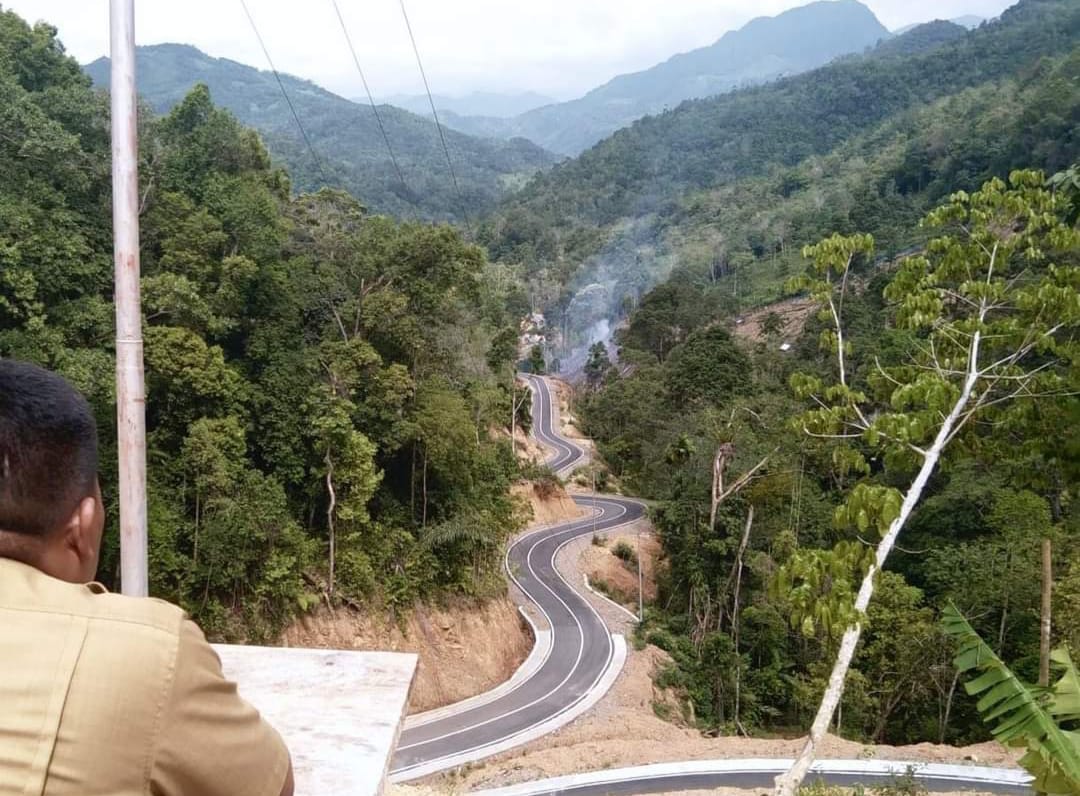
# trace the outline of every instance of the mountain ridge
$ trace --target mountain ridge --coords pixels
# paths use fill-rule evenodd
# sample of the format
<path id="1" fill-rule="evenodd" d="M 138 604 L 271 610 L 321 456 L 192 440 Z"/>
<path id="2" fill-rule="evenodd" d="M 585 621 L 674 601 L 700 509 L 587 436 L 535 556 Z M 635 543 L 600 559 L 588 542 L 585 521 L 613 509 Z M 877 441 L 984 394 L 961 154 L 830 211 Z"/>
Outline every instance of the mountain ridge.
<path id="1" fill-rule="evenodd" d="M 857 0 L 818 0 L 771 17 L 756 17 L 740 28 L 726 32 L 711 45 L 675 55 L 645 70 L 619 75 L 574 100 L 541 107 L 508 120 L 447 114 L 447 125 L 473 134 L 503 137 L 522 136 L 560 154 L 575 155 L 637 119 L 675 107 L 685 100 L 705 97 L 814 68 L 843 55 L 859 52 L 892 36 L 868 7 Z"/>
<path id="2" fill-rule="evenodd" d="M 533 91 L 507 93 L 499 92 L 474 91 L 458 96 L 436 94 L 431 97 L 440 113 L 448 112 L 463 116 L 477 116 L 497 118 L 509 118 L 527 112 L 536 108 L 558 103 L 555 98 Z M 376 99 L 376 103 L 391 105 L 421 115 L 430 114 L 430 103 L 427 94 L 394 94 Z M 357 102 L 368 102 L 366 98 L 353 98 Z"/>
<path id="3" fill-rule="evenodd" d="M 310 80 L 282 73 L 281 77 L 321 164 L 314 163 L 272 73 L 230 59 L 212 57 L 192 45 L 170 43 L 137 47 L 137 65 L 140 97 L 158 113 L 166 113 L 198 83 L 206 83 L 216 104 L 229 109 L 243 123 L 261 132 L 272 155 L 288 167 L 295 186 L 310 191 L 326 183 L 321 174 L 325 171 L 332 182 L 356 195 L 374 211 L 439 220 L 463 220 L 468 214 L 482 212 L 537 171 L 553 164 L 558 158 L 529 141 L 483 139 L 453 130 L 444 131 L 462 196 L 453 187 L 439 136 L 432 120 L 389 105 L 379 106 L 379 113 L 404 178 L 404 185 L 393 165 L 372 109 L 328 91 Z M 82 67 L 98 87 L 108 88 L 109 60 L 102 57 Z"/>

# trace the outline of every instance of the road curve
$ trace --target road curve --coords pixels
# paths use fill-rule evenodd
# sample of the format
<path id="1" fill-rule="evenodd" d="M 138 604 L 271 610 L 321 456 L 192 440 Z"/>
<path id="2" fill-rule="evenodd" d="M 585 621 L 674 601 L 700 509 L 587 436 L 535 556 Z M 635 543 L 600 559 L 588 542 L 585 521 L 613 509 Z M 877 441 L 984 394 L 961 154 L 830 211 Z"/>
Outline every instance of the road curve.
<path id="1" fill-rule="evenodd" d="M 569 473 L 585 456 L 585 450 L 560 434 L 554 427 L 558 413 L 555 409 L 548 380 L 535 374 L 526 377 L 533 394 L 533 435 L 552 451 L 546 462 L 550 469 L 561 476 Z"/>
<path id="2" fill-rule="evenodd" d="M 550 793 L 565 796 L 624 796 L 683 791 L 711 790 L 723 787 L 762 790 L 771 790 L 776 776 L 786 770 L 792 760 L 778 759 L 726 759 L 688 761 L 595 771 L 530 782 L 489 790 L 473 791 L 469 796 L 545 796 Z M 834 786 L 880 788 L 909 773 L 930 792 L 968 790 L 1013 796 L 1032 793 L 1030 776 L 1023 770 L 905 761 L 861 760 L 820 760 L 815 763 L 807 779 L 812 782 L 821 781 Z"/>
<path id="3" fill-rule="evenodd" d="M 514 541 L 506 553 L 507 574 L 549 623 L 552 635 L 551 650 L 535 674 L 497 699 L 421 725 L 405 728 L 391 765 L 391 779 L 402 782 L 461 764 L 465 755 L 475 760 L 506 748 L 508 743 L 529 741 L 540 726 L 567 715 L 593 694 L 612 664 L 616 649 L 610 633 L 597 612 L 555 569 L 555 557 L 560 548 L 580 535 L 617 528 L 644 515 L 644 506 L 636 501 L 600 495 L 574 496 L 575 503 L 594 511 L 586 518 L 531 532 Z M 533 411 L 534 435 L 554 451 L 547 461 L 555 472 L 565 473 L 584 457 L 584 450 L 554 431 L 555 413 L 549 386 L 543 378 L 529 377 L 534 398 Z"/>

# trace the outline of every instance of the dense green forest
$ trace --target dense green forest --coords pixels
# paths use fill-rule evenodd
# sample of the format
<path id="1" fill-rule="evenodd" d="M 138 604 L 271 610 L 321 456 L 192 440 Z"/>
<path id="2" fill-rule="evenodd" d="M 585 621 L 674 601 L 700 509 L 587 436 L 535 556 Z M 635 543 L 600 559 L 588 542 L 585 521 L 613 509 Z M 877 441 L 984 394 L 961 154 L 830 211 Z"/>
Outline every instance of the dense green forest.
<path id="1" fill-rule="evenodd" d="M 1019 168 L 1064 171 L 1080 157 L 1080 7 L 1060 0 L 1025 0 L 997 21 L 960 36 L 944 25 L 922 26 L 866 55 L 848 58 L 803 76 L 701 102 L 640 122 L 532 182 L 490 219 L 482 235 L 496 258 L 526 265 L 532 299 L 547 305 L 563 333 L 585 330 L 599 319 L 620 319 L 617 365 L 602 344 L 592 348 L 577 401 L 585 426 L 623 492 L 652 499 L 666 564 L 658 600 L 640 637 L 670 651 L 674 661 L 658 680 L 685 695 L 688 720 L 709 732 L 800 732 L 810 724 L 833 662 L 873 522 L 837 510 L 862 496 L 902 487 L 912 463 L 873 436 L 845 445 L 808 436 L 800 423 L 812 408 L 791 384 L 836 379 L 835 336 L 824 318 L 787 329 L 782 314 L 767 315 L 756 341 L 735 334 L 741 314 L 784 297 L 809 268 L 803 248 L 833 234 L 871 233 L 875 245 L 857 256 L 843 309 L 850 388 L 875 419 L 907 408 L 920 418 L 903 433 L 925 436 L 935 416 L 914 411 L 927 397 L 890 398 L 880 375 L 906 380 L 928 332 L 905 329 L 895 291 L 903 254 L 953 251 L 968 232 L 956 223 L 936 229 L 922 222 L 934 208 Z M 982 741 L 988 734 L 972 702 L 964 697 L 940 615 L 953 601 L 1001 657 L 1032 682 L 1039 675 L 1040 544 L 1053 540 L 1056 641 L 1080 645 L 1075 611 L 1080 602 L 1080 517 L 1073 506 L 1080 465 L 1076 363 L 1067 359 L 1055 372 L 1065 385 L 1048 399 L 978 424 L 960 437 L 934 475 L 878 585 L 839 713 L 838 728 L 849 737 L 881 743 Z M 1027 272 L 1019 255 L 1007 268 L 1018 274 L 1056 274 L 1051 265 L 1077 265 L 1077 243 L 1056 233 L 1035 243 Z M 1062 229 L 1076 205 L 1048 190 L 1016 187 L 1006 201 L 1049 206 Z M 733 493 L 714 506 L 717 466 Z M 1076 284 L 1063 288 L 1075 315 Z"/>
<path id="2" fill-rule="evenodd" d="M 951 189 L 972 190 L 988 177 L 1032 165 L 1054 172 L 1074 161 L 1078 155 L 1080 8 L 1065 0 L 1026 0 L 1007 10 L 1000 19 L 956 38 L 923 25 L 865 55 L 847 58 L 803 75 L 709 99 L 689 102 L 670 112 L 641 120 L 576 158 L 536 177 L 521 193 L 506 201 L 479 233 L 495 259 L 526 264 L 533 299 L 549 308 L 554 321 L 570 333 L 592 324 L 595 314 L 619 314 L 676 268 L 689 269 L 701 285 L 722 285 L 735 309 L 775 299 L 797 263 L 800 247 L 834 231 L 874 233 L 881 255 L 895 253 L 921 241 L 915 222 Z M 573 303 L 576 295 L 591 285 L 601 286 L 607 300 Z"/>
<path id="3" fill-rule="evenodd" d="M 267 639 L 296 612 L 331 594 L 393 609 L 446 593 L 483 595 L 500 585 L 501 544 L 525 519 L 507 490 L 519 471 L 508 442 L 489 433 L 510 423 L 510 385 L 516 318 L 526 311 L 510 270 L 491 263 L 451 227 L 401 223 L 371 215 L 350 195 L 330 190 L 296 196 L 254 131 L 245 128 L 200 85 L 163 118 L 144 117 L 141 132 L 143 298 L 147 403 L 152 592 L 187 607 L 211 634 L 221 638 Z M 115 510 L 115 436 L 108 104 L 45 23 L 30 27 L 12 12 L 0 14 L 0 355 L 32 360 L 61 371 L 85 392 L 97 409 L 104 448 L 104 491 L 111 511 Z M 101 573 L 108 584 L 115 576 L 117 538 L 111 535 Z"/>
<path id="4" fill-rule="evenodd" d="M 768 324 L 757 343 L 733 337 L 726 317 L 694 286 L 678 276 L 647 295 L 621 336 L 621 369 L 610 365 L 599 347 L 594 351 L 580 404 L 586 428 L 625 491 L 657 500 L 654 516 L 668 565 L 643 637 L 673 653 L 674 664 L 660 676 L 660 684 L 679 688 L 693 706 L 697 725 L 714 730 L 786 731 L 805 727 L 819 701 L 837 646 L 839 616 L 811 621 L 811 609 L 843 602 L 850 571 L 842 558 L 872 539 L 866 523 L 836 511 L 859 489 L 900 486 L 911 471 L 911 459 L 894 450 L 877 454 L 873 434 L 856 441 L 817 438 L 803 431 L 812 407 L 789 386 L 837 378 L 831 319 L 813 317 L 788 353 L 779 349 L 783 323 Z M 1022 401 L 1015 413 L 978 424 L 957 441 L 901 537 L 901 549 L 880 579 L 842 705 L 840 727 L 846 736 L 882 743 L 929 741 L 969 742 L 986 737 L 972 702 L 957 695 L 951 648 L 938 617 L 954 601 L 999 654 L 1032 682 L 1039 671 L 1040 541 L 1050 537 L 1055 545 L 1055 638 L 1080 646 L 1080 515 L 1073 504 L 1080 470 L 1080 386 L 1075 347 L 1043 350 L 1038 361 L 1057 367 L 1063 383 L 1047 398 Z M 920 373 L 914 362 L 927 338 L 899 323 L 903 269 L 877 267 L 872 254 L 858 257 L 844 308 L 848 383 L 868 396 L 873 416 L 920 406 L 919 388 L 881 404 L 897 380 Z M 1019 252 L 1005 267 L 1020 280 L 1080 262 L 1077 237 L 1046 233 L 1038 251 Z M 945 240 L 966 240 L 967 228 L 960 221 L 936 230 L 930 252 L 945 252 Z M 1076 274 L 1064 289 L 1072 320 L 1058 333 L 1062 346 L 1076 334 Z M 1036 194 L 1063 227 L 1072 205 L 1041 188 Z M 934 423 L 934 410 L 901 429 L 916 444 Z M 717 506 L 712 501 L 717 466 L 729 488 L 746 482 Z M 672 345 L 675 327 L 686 335 Z"/>
<path id="5" fill-rule="evenodd" d="M 362 199 L 371 210 L 404 218 L 465 222 L 491 209 L 499 199 L 520 188 L 537 170 L 550 166 L 558 158 L 522 137 L 506 141 L 479 138 L 452 130 L 444 131 L 454 171 L 452 177 L 431 113 L 417 115 L 386 104 L 378 108 L 378 120 L 369 104 L 350 101 L 307 81 L 285 74 L 280 77 L 313 148 L 307 148 L 273 74 L 226 59 L 211 57 L 188 45 L 163 44 L 137 48 L 140 97 L 157 113 L 167 113 L 187 95 L 197 81 L 208 85 L 216 102 L 261 133 L 273 158 L 287 169 L 295 190 L 312 191 L 325 186 L 343 189 Z M 99 87 L 108 87 L 109 61 L 103 57 L 84 67 Z M 396 168 L 382 136 L 382 128 L 391 144 Z M 348 52 L 343 48 L 339 57 L 348 59 Z"/>
<path id="6" fill-rule="evenodd" d="M 918 362 L 932 334 L 912 326 L 904 295 L 937 283 L 910 281 L 912 254 L 924 251 L 934 264 L 982 256 L 954 207 L 937 228 L 922 221 L 957 190 L 959 206 L 988 179 L 1028 165 L 1041 169 L 1004 193 L 1001 207 L 1031 207 L 996 228 L 1004 241 L 1043 211 L 1061 231 L 1076 222 L 1076 197 L 1031 187 L 1080 158 L 1080 17 L 1075 4 L 1035 0 L 1016 5 L 998 22 L 964 36 L 917 46 L 847 60 L 791 81 L 703 103 L 621 133 L 666 174 L 657 181 L 623 164 L 624 202 L 610 208 L 598 204 L 617 195 L 574 180 L 552 188 L 578 161 L 535 181 L 535 205 L 517 200 L 493 224 L 506 232 L 515 218 L 545 230 L 504 250 L 547 280 L 553 304 L 574 311 L 583 305 L 580 283 L 613 275 L 607 311 L 621 313 L 618 367 L 601 345 L 592 348 L 579 401 L 583 422 L 623 489 L 657 501 L 654 514 L 667 568 L 641 638 L 670 651 L 674 661 L 658 678 L 685 695 L 689 720 L 712 731 L 788 732 L 805 730 L 818 707 L 876 525 L 873 500 L 903 487 L 914 469 L 910 451 L 883 441 L 879 422 L 919 448 L 939 416 Z M 846 737 L 882 743 L 982 741 L 988 732 L 962 688 L 940 617 L 953 602 L 1000 656 L 1032 683 L 1038 678 L 1042 539 L 1053 542 L 1054 642 L 1080 646 L 1080 515 L 1074 510 L 1080 462 L 1076 349 L 1048 348 L 1038 358 L 1058 386 L 1041 401 L 1022 401 L 1012 414 L 985 418 L 960 434 L 932 478 L 878 583 L 835 724 Z M 857 245 L 842 313 L 847 335 L 838 343 L 831 318 L 812 316 L 805 328 L 786 328 L 782 314 L 767 314 L 754 340 L 734 334 L 740 314 L 784 296 L 811 272 L 805 255 L 832 249 L 803 248 L 831 234 L 873 233 L 874 246 Z M 1076 235 L 1049 231 L 1005 266 L 1018 282 L 1050 278 L 1080 261 Z M 877 432 L 823 440 L 805 432 L 835 415 L 855 395 Z M 733 154 L 723 167 L 703 165 L 704 191 L 696 187 L 675 145 L 694 134 Z M 1056 347 L 1076 336 L 1076 284 L 1065 282 L 1062 321 Z M 548 226 L 535 215 L 544 191 L 553 202 L 583 201 Z M 781 99 L 821 125 L 784 133 Z M 756 137 L 741 151 L 725 136 L 737 119 Z M 822 391 L 821 383 L 837 380 L 836 350 L 845 351 L 848 382 Z M 596 149 L 625 155 L 634 149 L 617 135 Z M 891 75 L 895 91 L 879 91 L 882 75 Z M 642 129 L 658 125 L 648 151 Z M 593 218 L 593 225 L 572 224 L 572 214 Z M 995 206 L 998 188 L 991 183 L 985 201 Z M 819 384 L 813 404 L 806 383 Z"/>
<path id="7" fill-rule="evenodd" d="M 295 172 L 279 169 L 259 133 L 246 127 L 201 83 L 141 120 L 142 255 L 153 593 L 185 605 L 216 638 L 267 640 L 300 611 L 334 599 L 395 611 L 448 593 L 484 597 L 502 588 L 502 550 L 526 519 L 509 486 L 524 474 L 503 431 L 523 401 L 514 384 L 520 318 L 542 307 L 553 338 L 615 320 L 618 362 L 594 345 L 577 398 L 581 418 L 619 489 L 648 499 L 665 554 L 658 595 L 638 638 L 666 649 L 673 659 L 658 681 L 685 697 L 686 720 L 709 732 L 802 732 L 820 700 L 868 551 L 954 395 L 963 347 L 947 337 L 992 328 L 990 350 L 1049 325 L 1020 370 L 994 371 L 993 390 L 1022 383 L 1010 404 L 987 390 L 987 413 L 957 431 L 879 579 L 836 725 L 845 736 L 878 742 L 969 741 L 987 737 L 973 702 L 963 697 L 941 616 L 953 602 L 1000 657 L 1031 681 L 1038 675 L 1041 544 L 1052 544 L 1055 640 L 1080 646 L 1080 357 L 1077 352 L 1080 177 L 1046 178 L 1080 161 L 1080 7 L 1072 0 L 1023 0 L 995 22 L 965 34 L 946 24 L 925 26 L 808 74 L 682 106 L 622 130 L 579 157 L 536 176 L 481 223 L 476 246 L 451 227 L 376 216 L 363 202 L 400 211 L 413 200 L 395 204 L 365 183 L 308 193 L 315 165 L 278 151 Z M 66 375 L 90 397 L 101 423 L 105 499 L 114 512 L 113 315 L 107 98 L 64 52 L 54 29 L 0 13 L 0 355 L 37 361 Z M 780 314 L 766 315 L 756 340 L 734 334 L 743 313 L 797 291 L 833 298 L 833 258 L 846 252 L 839 310 L 788 329 Z M 963 270 L 1000 247 L 1006 262 L 984 282 Z M 990 320 L 963 318 L 964 310 L 991 294 L 1000 299 Z M 432 216 L 453 216 L 454 194 L 433 192 Z M 101 575 L 115 580 L 116 538 L 110 538 Z M 494 192 L 468 195 L 471 210 L 490 206 Z M 545 350 L 530 351 L 530 369 L 543 370 Z M 854 416 L 867 425 L 859 434 L 843 433 Z"/>

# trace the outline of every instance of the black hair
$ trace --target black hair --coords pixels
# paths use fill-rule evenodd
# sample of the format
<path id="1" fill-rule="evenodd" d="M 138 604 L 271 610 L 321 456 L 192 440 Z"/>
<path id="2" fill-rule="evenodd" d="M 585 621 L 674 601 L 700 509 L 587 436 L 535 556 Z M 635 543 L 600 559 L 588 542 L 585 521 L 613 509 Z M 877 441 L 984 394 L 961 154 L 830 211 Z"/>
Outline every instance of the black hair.
<path id="1" fill-rule="evenodd" d="M 85 398 L 65 379 L 36 365 L 9 359 L 0 359 L 0 531 L 41 537 L 59 528 L 84 498 L 95 494 L 98 468 L 98 443 L 95 417 Z"/>

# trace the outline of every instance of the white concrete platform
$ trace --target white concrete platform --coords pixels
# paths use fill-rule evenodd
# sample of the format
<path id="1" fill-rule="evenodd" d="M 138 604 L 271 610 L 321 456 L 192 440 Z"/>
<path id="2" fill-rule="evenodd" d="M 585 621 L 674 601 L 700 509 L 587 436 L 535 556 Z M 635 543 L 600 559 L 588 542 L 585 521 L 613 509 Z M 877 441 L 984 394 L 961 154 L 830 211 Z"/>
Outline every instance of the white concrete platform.
<path id="1" fill-rule="evenodd" d="M 297 796 L 379 796 L 382 792 L 390 762 L 398 740 L 417 663 L 416 655 L 384 652 L 363 652 L 227 645 L 213 645 L 221 659 L 225 675 L 238 684 L 240 694 L 263 714 L 281 733 L 292 754 Z"/>

